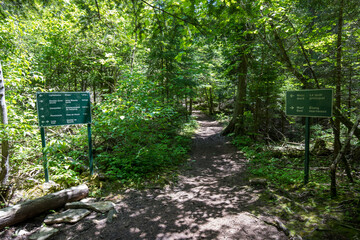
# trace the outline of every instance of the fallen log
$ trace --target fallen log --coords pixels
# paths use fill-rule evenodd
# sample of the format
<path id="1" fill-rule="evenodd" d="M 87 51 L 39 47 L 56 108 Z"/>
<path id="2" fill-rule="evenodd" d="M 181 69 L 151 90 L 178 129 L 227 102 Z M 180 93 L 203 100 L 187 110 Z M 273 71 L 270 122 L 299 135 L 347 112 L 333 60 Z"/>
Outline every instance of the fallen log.
<path id="1" fill-rule="evenodd" d="M 69 202 L 77 201 L 87 196 L 89 190 L 87 186 L 85 184 L 67 189 L 50 194 L 33 200 L 29 200 L 25 202 L 9 207 L 0 210 L 0 230 L 7 226 L 13 225 L 15 224 L 36 216 L 46 211 L 59 208 Z"/>

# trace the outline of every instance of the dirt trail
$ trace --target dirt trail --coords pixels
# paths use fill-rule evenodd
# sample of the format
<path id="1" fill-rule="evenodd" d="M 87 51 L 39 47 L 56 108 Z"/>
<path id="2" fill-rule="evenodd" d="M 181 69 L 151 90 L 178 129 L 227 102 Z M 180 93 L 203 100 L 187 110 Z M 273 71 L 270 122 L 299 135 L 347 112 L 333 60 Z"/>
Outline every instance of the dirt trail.
<path id="1" fill-rule="evenodd" d="M 130 191 L 116 205 L 118 216 L 111 225 L 106 223 L 106 217 L 98 220 L 89 219 L 73 226 L 64 228 L 55 239 L 101 239 L 287 239 L 285 235 L 274 227 L 266 224 L 247 211 L 259 205 L 259 190 L 248 187 L 244 178 L 246 161 L 231 143 L 224 137 L 219 134 L 222 128 L 218 123 L 201 114 L 196 112 L 200 127 L 194 138 L 194 143 L 191 155 L 191 167 L 184 171 L 175 187 L 164 189 L 156 189 L 141 191 Z"/>
<path id="2" fill-rule="evenodd" d="M 279 232 L 274 226 L 267 224 L 249 212 L 260 209 L 263 205 L 259 199 L 261 189 L 249 187 L 245 175 L 245 170 L 246 161 L 231 143 L 224 137 L 220 135 L 222 128 L 218 123 L 199 113 L 196 114 L 200 127 L 195 136 L 189 166 L 183 169 L 176 186 L 163 189 L 152 189 L 140 191 L 131 190 L 125 193 L 121 200 L 116 201 L 117 216 L 112 223 L 107 223 L 105 215 L 99 216 L 94 213 L 77 224 L 59 226 L 60 232 L 53 239 L 162 239 L 287 239 L 283 232 Z"/>

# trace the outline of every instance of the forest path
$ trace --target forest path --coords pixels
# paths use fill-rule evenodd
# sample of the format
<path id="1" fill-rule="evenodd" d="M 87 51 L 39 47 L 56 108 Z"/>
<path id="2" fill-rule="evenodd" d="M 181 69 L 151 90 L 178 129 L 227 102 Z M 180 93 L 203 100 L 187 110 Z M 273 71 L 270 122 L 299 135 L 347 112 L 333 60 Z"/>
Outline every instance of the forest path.
<path id="1" fill-rule="evenodd" d="M 250 187 L 246 178 L 246 161 L 226 137 L 220 135 L 222 128 L 219 123 L 198 112 L 194 112 L 200 126 L 193 139 L 193 145 L 189 161 L 182 169 L 177 183 L 173 186 L 162 189 L 128 190 L 120 195 L 109 196 L 107 200 L 114 201 L 117 213 L 110 224 L 107 220 L 107 214 L 101 214 L 94 212 L 82 220 L 74 224 L 61 224 L 49 225 L 59 230 L 51 239 L 60 240 L 77 239 L 81 240 L 148 239 L 288 239 L 283 233 L 278 231 L 275 227 L 264 222 L 249 212 L 263 213 L 266 207 L 259 198 L 260 194 L 263 190 Z M 47 213 L 11 227 L 1 232 L 1 239 L 23 240 L 28 238 L 30 234 L 40 229 Z"/>
<path id="2" fill-rule="evenodd" d="M 227 138 L 220 135 L 222 128 L 219 123 L 202 114 L 197 112 L 196 116 L 200 126 L 194 137 L 193 146 L 189 162 L 190 166 L 184 167 L 177 183 L 174 187 L 170 187 L 163 189 L 150 189 L 141 191 L 133 190 L 127 192 L 116 204 L 117 216 L 112 223 L 106 223 L 106 216 L 94 219 L 90 217 L 74 225 L 66 226 L 53 239 L 288 239 L 285 235 L 273 226 L 267 224 L 248 211 L 262 206 L 259 196 L 261 191 L 248 186 L 244 177 L 246 173 L 245 169 L 246 161 L 233 145 L 229 142 Z"/>

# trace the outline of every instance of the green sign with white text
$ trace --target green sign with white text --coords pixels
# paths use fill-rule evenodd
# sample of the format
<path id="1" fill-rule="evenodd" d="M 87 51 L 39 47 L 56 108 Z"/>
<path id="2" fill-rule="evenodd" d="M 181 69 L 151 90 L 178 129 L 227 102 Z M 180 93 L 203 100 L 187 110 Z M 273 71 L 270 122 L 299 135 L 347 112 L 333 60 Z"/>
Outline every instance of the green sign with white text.
<path id="1" fill-rule="evenodd" d="M 49 93 L 37 92 L 37 105 L 39 124 L 40 127 L 53 126 L 63 125 L 82 124 L 87 124 L 91 123 L 90 98 L 90 92 L 47 92 Z"/>
<path id="2" fill-rule="evenodd" d="M 333 89 L 308 89 L 310 90 L 286 91 L 286 115 L 292 116 L 313 117 L 332 117 L 333 101 Z"/>
<path id="3" fill-rule="evenodd" d="M 45 149 L 46 145 L 45 127 L 64 125 L 83 124 L 87 124 L 88 130 L 89 159 L 89 164 L 90 174 L 93 175 L 93 158 L 92 151 L 91 128 L 91 119 L 90 92 L 36 92 L 37 103 L 38 119 L 40 128 L 43 152 L 43 161 L 45 176 L 45 181 L 49 182 L 48 162 Z"/>

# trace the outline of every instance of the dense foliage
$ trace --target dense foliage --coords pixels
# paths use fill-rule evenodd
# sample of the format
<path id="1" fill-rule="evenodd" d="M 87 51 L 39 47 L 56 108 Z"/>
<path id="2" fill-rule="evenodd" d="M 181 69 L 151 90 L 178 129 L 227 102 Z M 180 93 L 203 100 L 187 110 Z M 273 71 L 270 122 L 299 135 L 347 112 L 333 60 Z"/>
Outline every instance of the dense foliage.
<path id="1" fill-rule="evenodd" d="M 307 209 L 317 208 L 319 217 L 323 212 L 329 212 L 330 204 L 339 205 L 328 197 L 338 195 L 341 207 L 348 209 L 343 216 L 358 225 L 360 182 L 360 129 L 355 125 L 353 138 L 349 134 L 359 113 L 360 101 L 360 60 L 359 3 L 354 0 L 257 0 L 161 0 L 111 0 L 107 1 L 89 0 L 0 0 L 0 58 L 5 84 L 8 124 L 3 119 L 5 109 L 1 106 L 0 135 L 3 155 L 5 146 L 9 143 L 10 169 L 9 182 L 15 185 L 16 193 L 11 202 L 43 194 L 43 149 L 48 155 L 52 191 L 84 182 L 90 182 L 93 196 L 106 188 L 162 185 L 176 179 L 177 167 L 186 160 L 190 147 L 191 133 L 197 125 L 190 115 L 194 108 L 215 116 L 226 125 L 223 133 L 233 137 L 233 142 L 247 158 L 249 175 L 266 179 L 270 184 L 268 201 L 281 208 L 278 213 L 283 219 L 295 215 L 303 225 L 295 223 L 292 229 L 300 232 L 315 220 Z M 35 93 L 53 91 L 90 91 L 92 101 L 92 121 L 95 176 L 89 176 L 86 126 L 66 126 L 46 128 L 47 147 L 42 149 L 36 107 Z M 311 118 L 311 163 L 310 184 L 303 185 L 304 135 L 304 119 L 285 115 L 285 94 L 286 90 L 314 89 L 329 88 L 334 90 L 333 118 Z M 273 194 L 273 188 L 288 192 L 285 199 Z M 0 179 L 5 173 L 4 155 L 1 165 Z M 0 89 L 0 99 L 3 107 L 2 94 L 4 89 Z M 344 147 L 346 137 L 351 143 Z"/>
<path id="2" fill-rule="evenodd" d="M 312 142 L 321 137 L 330 151 L 323 167 L 329 167 L 341 149 L 341 143 L 348 134 L 359 111 L 359 49 L 360 37 L 358 29 L 360 8 L 355 0 L 291 1 L 287 0 L 233 1 L 174 0 L 158 1 L 133 0 L 119 1 L 62 0 L 58 1 L 0 1 L 0 59 L 4 73 L 9 124 L 1 125 L 1 138 L 10 140 L 10 153 L 11 181 L 23 181 L 34 187 L 41 180 L 41 165 L 42 157 L 36 111 L 35 93 L 39 91 L 90 91 L 93 104 L 93 124 L 96 170 L 113 181 L 128 182 L 141 182 L 169 171 L 184 159 L 189 148 L 189 138 L 183 131 L 193 124 L 188 114 L 196 107 L 227 121 L 224 133 L 267 144 L 298 142 L 303 141 L 303 119 L 284 115 L 285 91 L 314 88 L 334 88 L 334 117 L 326 119 L 312 118 L 313 131 Z M 85 130 L 79 125 L 47 129 L 48 146 L 45 150 L 49 153 L 52 179 L 67 186 L 83 181 L 82 169 L 87 165 L 87 143 Z M 359 181 L 357 173 L 360 132 L 358 128 L 343 161 L 346 170 L 351 169 L 355 182 Z M 266 162 L 257 162 L 252 172 L 272 178 L 267 169 L 274 170 L 284 159 L 264 155 Z M 279 181 L 291 184 L 299 181 L 298 172 L 284 172 Z M 335 172 L 338 164 L 332 164 Z M 257 155 L 253 150 L 249 156 Z"/>
<path id="3" fill-rule="evenodd" d="M 1 137 L 10 139 L 11 147 L 10 160 L 11 172 L 10 181 L 16 184 L 18 188 L 30 188 L 43 181 L 41 141 L 37 120 L 35 93 L 42 91 L 91 91 L 93 106 L 93 137 L 96 171 L 107 178 L 125 183 L 140 183 L 157 179 L 185 159 L 190 145 L 187 131 L 192 128 L 192 122 L 181 103 L 184 96 L 192 92 L 187 87 L 196 85 L 190 78 L 194 73 L 179 68 L 187 63 L 191 65 L 191 53 L 181 49 L 182 42 L 175 39 L 182 34 L 173 34 L 172 29 L 165 32 L 152 16 L 158 14 L 140 2 L 116 2 L 100 3 L 96 6 L 90 1 L 14 2 L 1 2 L 1 60 L 3 65 L 8 108 L 9 124 L 1 128 Z M 46 128 L 47 142 L 46 152 L 49 159 L 50 179 L 65 187 L 84 181 L 89 172 L 85 170 L 88 164 L 86 128 L 79 126 Z M 173 50 L 165 47 L 148 48 L 158 41 L 162 42 L 167 46 L 174 46 Z M 171 69 L 159 65 L 155 62 L 172 65 Z M 175 22 L 170 24 L 177 28 L 182 24 Z M 154 32 L 153 36 L 149 35 L 150 30 Z M 169 40 L 171 34 L 174 40 Z M 184 63 L 179 62 L 182 57 Z"/>

